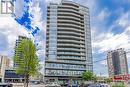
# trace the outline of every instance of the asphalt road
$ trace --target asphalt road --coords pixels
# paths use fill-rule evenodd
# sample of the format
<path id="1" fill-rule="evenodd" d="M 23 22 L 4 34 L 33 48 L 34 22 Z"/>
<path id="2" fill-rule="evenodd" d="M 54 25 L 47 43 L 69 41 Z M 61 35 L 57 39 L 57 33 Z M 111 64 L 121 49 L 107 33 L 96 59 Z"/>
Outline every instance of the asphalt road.
<path id="1" fill-rule="evenodd" d="M 40 84 L 38 85 L 29 85 L 29 87 L 44 87 L 43 83 L 42 85 Z"/>
<path id="2" fill-rule="evenodd" d="M 44 87 L 44 85 L 42 84 L 32 85 L 34 84 L 29 84 L 29 87 Z M 23 84 L 13 84 L 13 87 L 24 87 Z"/>

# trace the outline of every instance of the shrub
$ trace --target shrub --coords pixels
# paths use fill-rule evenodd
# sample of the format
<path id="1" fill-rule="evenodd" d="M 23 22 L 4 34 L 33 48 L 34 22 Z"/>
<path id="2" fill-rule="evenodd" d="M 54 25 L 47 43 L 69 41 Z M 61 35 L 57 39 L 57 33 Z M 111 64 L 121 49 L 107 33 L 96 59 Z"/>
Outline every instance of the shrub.
<path id="1" fill-rule="evenodd" d="M 111 87 L 127 87 L 124 85 L 114 85 Z"/>

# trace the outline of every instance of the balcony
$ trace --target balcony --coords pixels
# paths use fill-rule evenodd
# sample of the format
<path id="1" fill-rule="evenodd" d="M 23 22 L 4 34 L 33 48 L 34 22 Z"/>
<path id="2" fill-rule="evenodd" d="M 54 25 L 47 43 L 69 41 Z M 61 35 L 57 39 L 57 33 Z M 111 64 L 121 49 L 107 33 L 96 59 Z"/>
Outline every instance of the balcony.
<path id="1" fill-rule="evenodd" d="M 77 29 L 73 28 L 71 28 L 67 27 L 69 28 L 65 27 L 63 28 L 58 28 L 59 31 L 74 31 L 78 33 L 83 33 L 81 35 L 85 34 L 84 33 L 84 30 Z"/>
<path id="2" fill-rule="evenodd" d="M 57 52 L 57 55 L 65 55 L 65 56 L 72 55 L 73 56 L 74 55 L 74 56 L 85 56 L 86 55 L 85 53 L 76 53 L 76 52 Z M 68 57 L 68 59 L 77 59 L 72 57 L 72 58 Z M 63 57 L 60 58 L 65 59 Z M 67 58 L 67 57 L 64 57 Z M 78 58 L 77 58 L 78 59 Z"/>
<path id="3" fill-rule="evenodd" d="M 57 24 L 58 23 L 67 24 L 72 24 L 80 26 L 84 26 L 84 23 L 75 21 L 73 20 L 68 20 L 70 21 L 66 20 L 58 20 Z"/>
<path id="4" fill-rule="evenodd" d="M 76 8 L 80 8 L 78 7 L 80 6 L 75 3 L 71 2 L 72 3 L 68 2 L 63 2 L 62 5 L 65 6 L 72 6 Z"/>
<path id="5" fill-rule="evenodd" d="M 61 42 L 65 43 L 63 42 L 68 43 L 73 43 L 84 44 L 85 46 L 85 42 L 83 41 L 71 40 L 57 40 L 57 42 L 59 42 L 63 43 Z"/>
<path id="6" fill-rule="evenodd" d="M 69 13 L 65 12 L 58 12 L 58 16 L 67 16 L 74 17 L 82 19 L 85 17 L 83 16 L 81 16 L 77 14 L 68 12 Z"/>
<path id="7" fill-rule="evenodd" d="M 46 69 L 50 69 L 61 70 L 71 70 L 80 71 L 78 70 L 83 71 L 87 70 L 85 69 L 87 68 L 73 68 L 63 67 L 65 68 L 61 67 L 62 68 L 56 67 L 47 67 L 45 66 Z"/>
<path id="8" fill-rule="evenodd" d="M 75 21 L 84 23 L 84 20 L 81 20 L 81 18 L 79 18 L 71 16 L 66 16 L 62 15 L 64 16 L 58 16 L 58 20 L 74 20 Z"/>
<path id="9" fill-rule="evenodd" d="M 57 27 L 62 28 L 67 28 L 65 27 L 69 28 L 73 28 L 77 29 L 85 31 L 84 30 L 86 29 L 82 26 L 80 26 L 72 24 L 68 24 L 58 23 Z"/>
<path id="10" fill-rule="evenodd" d="M 71 10 L 79 11 L 79 8 L 69 5 L 61 5 L 63 6 L 59 6 L 58 9 L 73 9 Z"/>
<path id="11" fill-rule="evenodd" d="M 58 35 L 68 35 L 79 36 L 80 37 L 81 36 L 85 37 L 85 35 L 83 34 L 72 31 L 58 31 Z"/>
<path id="12" fill-rule="evenodd" d="M 76 18 L 63 16 L 64 17 L 59 16 L 61 17 L 58 17 L 58 21 L 73 21 L 77 23 L 77 22 L 82 23 L 84 23 L 84 21 Z"/>
<path id="13" fill-rule="evenodd" d="M 66 49 L 62 48 L 64 49 L 60 48 L 57 48 L 57 51 L 60 52 L 86 52 L 83 50 L 71 49 Z"/>
<path id="14" fill-rule="evenodd" d="M 70 35 L 58 35 L 58 37 L 57 35 L 58 39 L 73 39 L 77 40 L 75 39 L 79 40 L 83 40 L 84 42 L 85 38 L 81 37 L 74 36 Z"/>
<path id="15" fill-rule="evenodd" d="M 82 65 L 86 65 L 86 60 L 82 60 L 73 61 L 71 60 L 72 61 L 68 60 L 64 60 L 59 57 L 56 59 L 60 59 L 58 60 L 52 60 L 54 61 L 50 60 L 45 60 L 46 63 L 52 63 L 65 64 L 69 64 Z M 81 57 L 82 59 L 83 59 L 83 57 Z M 84 58 L 85 59 L 85 56 Z"/>
<path id="16" fill-rule="evenodd" d="M 57 59 L 68 60 L 83 60 L 81 61 L 85 60 L 84 61 L 86 60 L 85 57 L 75 57 L 69 56 L 59 57 L 58 55 Z M 76 56 L 80 56 L 82 55 L 78 55 Z"/>
<path id="17" fill-rule="evenodd" d="M 57 10 L 59 11 L 57 12 L 63 12 L 68 13 L 72 13 L 76 14 L 80 16 L 84 14 L 81 14 L 80 12 L 73 9 L 65 8 L 61 8 Z"/>
<path id="18" fill-rule="evenodd" d="M 65 47 L 65 46 L 69 47 L 67 46 L 76 47 L 85 48 L 85 45 L 83 45 L 71 44 L 67 43 L 69 44 L 59 43 L 58 42 L 57 46 Z"/>

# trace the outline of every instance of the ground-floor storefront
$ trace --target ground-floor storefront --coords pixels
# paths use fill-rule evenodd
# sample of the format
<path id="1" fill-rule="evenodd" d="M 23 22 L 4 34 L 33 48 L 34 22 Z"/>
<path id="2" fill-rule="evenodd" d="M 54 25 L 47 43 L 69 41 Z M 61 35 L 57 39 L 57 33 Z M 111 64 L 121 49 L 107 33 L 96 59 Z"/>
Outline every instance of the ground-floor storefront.
<path id="1" fill-rule="evenodd" d="M 16 83 L 20 83 L 24 82 L 24 75 L 17 74 L 15 71 L 16 70 L 6 70 L 5 73 L 4 78 L 4 82 Z"/>
<path id="2" fill-rule="evenodd" d="M 23 83 L 24 82 L 24 78 L 5 78 L 5 83 L 9 83 L 7 82 L 12 83 Z"/>
<path id="3" fill-rule="evenodd" d="M 46 83 L 51 82 L 58 82 L 60 84 L 67 84 L 65 83 L 70 84 L 81 84 L 82 82 L 82 78 L 80 77 L 65 77 L 67 76 L 63 77 L 63 76 L 58 77 L 54 77 L 50 76 L 52 77 L 45 77 L 44 80 Z"/>

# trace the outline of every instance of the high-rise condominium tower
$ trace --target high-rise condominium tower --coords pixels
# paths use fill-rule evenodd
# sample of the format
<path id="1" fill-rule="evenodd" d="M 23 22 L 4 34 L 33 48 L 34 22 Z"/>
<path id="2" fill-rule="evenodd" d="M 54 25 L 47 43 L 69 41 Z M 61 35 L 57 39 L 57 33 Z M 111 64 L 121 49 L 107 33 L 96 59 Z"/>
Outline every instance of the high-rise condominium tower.
<path id="1" fill-rule="evenodd" d="M 108 68 L 109 76 L 112 77 L 115 75 L 121 75 L 128 74 L 128 67 L 127 62 L 126 51 L 125 53 L 124 49 L 121 48 L 113 51 L 108 52 L 107 57 Z"/>
<path id="2" fill-rule="evenodd" d="M 20 44 L 23 39 L 27 39 L 27 37 L 23 36 L 18 36 L 18 39 L 16 40 L 15 47 L 15 55 L 17 56 L 21 56 L 20 51 L 16 51 L 16 49 L 19 44 L 19 42 Z M 16 68 L 18 67 L 18 65 L 14 60 L 14 64 L 13 67 Z M 22 62 L 22 59 L 21 60 Z"/>
<path id="3" fill-rule="evenodd" d="M 78 78 L 79 80 L 81 79 L 81 75 L 84 71 L 88 70 L 93 71 L 92 56 L 91 39 L 90 20 L 89 9 L 86 7 L 74 2 L 70 1 L 65 1 L 65 0 L 58 4 L 54 3 L 50 3 L 47 8 L 47 20 L 46 39 L 46 49 L 45 68 L 45 80 L 48 81 L 56 81 L 67 82 L 73 79 L 73 81 L 77 80 Z"/>

